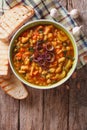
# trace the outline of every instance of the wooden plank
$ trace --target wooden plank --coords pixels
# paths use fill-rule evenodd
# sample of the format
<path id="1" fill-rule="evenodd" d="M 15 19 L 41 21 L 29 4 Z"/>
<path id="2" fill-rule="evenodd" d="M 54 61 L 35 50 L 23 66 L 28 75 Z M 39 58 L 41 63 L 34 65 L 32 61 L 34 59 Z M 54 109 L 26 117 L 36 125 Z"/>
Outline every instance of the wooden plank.
<path id="1" fill-rule="evenodd" d="M 87 66 L 78 71 L 77 76 L 76 74 L 76 78 L 74 78 L 74 79 L 70 81 L 70 86 L 71 90 L 70 88 L 69 101 L 69 130 L 86 130 L 87 128 L 87 76 L 86 72 L 87 70 Z M 75 21 L 80 25 L 84 25 L 83 31 L 86 36 L 87 36 L 86 33 L 87 33 L 86 28 L 87 22 L 86 18 L 87 20 L 87 14 L 82 14 L 83 9 L 84 10 L 87 10 L 87 1 L 85 0 L 80 1 L 72 0 L 68 0 L 68 10 L 72 10 L 74 8 L 78 9 L 80 13 L 80 15 L 81 17 Z"/>
<path id="2" fill-rule="evenodd" d="M 74 78 L 74 79 L 70 81 L 70 86 L 71 90 L 70 88 L 69 101 L 69 130 L 86 130 L 87 128 L 87 73 L 86 75 L 87 70 L 87 66 L 85 67 L 78 71 L 78 72 L 76 76 L 76 78 Z M 83 31 L 86 36 L 87 36 L 86 33 L 87 33 L 86 29 L 87 21 L 87 13 L 83 14 L 82 13 L 81 11 L 86 10 L 87 10 L 87 1 L 85 0 L 80 1 L 72 0 L 68 0 L 68 10 L 70 10 L 74 8 L 78 9 L 80 13 L 80 15 L 81 17 L 75 21 L 80 25 L 83 24 L 84 26 Z"/>
<path id="3" fill-rule="evenodd" d="M 67 128 L 68 118 L 68 91 L 65 86 L 61 86 L 59 87 L 58 87 L 54 89 L 44 91 L 44 130 L 67 130 L 68 126 Z"/>
<path id="4" fill-rule="evenodd" d="M 31 88 L 29 88 L 30 95 L 29 96 L 26 100 L 20 102 L 20 130 L 43 130 L 43 90 L 39 90 Z"/>
<path id="5" fill-rule="evenodd" d="M 78 78 L 74 78 L 74 79 L 70 81 L 70 87 L 69 102 L 69 130 L 87 130 L 87 73 L 86 75 L 87 69 L 87 65 L 86 68 L 85 66 L 83 70 L 83 68 L 80 70 L 78 72 L 76 76 Z"/>
<path id="6" fill-rule="evenodd" d="M 0 89 L 0 130 L 18 130 L 18 117 L 19 105 L 19 101 L 18 100 L 14 100 L 14 99 L 7 95 Z"/>
<path id="7" fill-rule="evenodd" d="M 75 8 L 79 10 L 80 12 L 84 10 L 84 11 L 87 10 L 87 1 L 85 0 L 78 0 L 80 1 L 72 0 L 67 0 L 68 2 L 67 1 L 68 5 L 68 8 L 69 10 Z"/>

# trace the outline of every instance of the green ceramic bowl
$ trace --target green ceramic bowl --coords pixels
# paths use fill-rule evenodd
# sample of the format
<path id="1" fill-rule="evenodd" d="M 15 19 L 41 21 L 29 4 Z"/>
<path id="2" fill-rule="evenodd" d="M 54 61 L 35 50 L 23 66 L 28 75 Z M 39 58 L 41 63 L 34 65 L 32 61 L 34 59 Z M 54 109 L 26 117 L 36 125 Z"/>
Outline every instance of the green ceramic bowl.
<path id="1" fill-rule="evenodd" d="M 70 32 L 62 25 L 52 20 L 47 20 L 44 19 L 40 20 L 36 20 L 28 23 L 21 27 L 15 34 L 11 40 L 9 48 L 9 60 L 11 68 L 16 77 L 21 81 L 28 86 L 39 89 L 48 89 L 57 87 L 61 85 L 67 81 L 70 77 L 74 71 L 76 67 L 78 59 L 78 52 L 76 43 L 74 38 Z M 72 67 L 68 73 L 66 77 L 56 83 L 53 84 L 48 86 L 40 86 L 32 84 L 27 81 L 20 76 L 15 69 L 13 65 L 12 55 L 13 51 L 13 46 L 15 39 L 17 39 L 18 36 L 24 31 L 31 27 L 33 27 L 37 25 L 38 25 L 40 24 L 44 24 L 42 25 L 47 24 L 51 24 L 55 26 L 63 31 L 67 34 L 69 38 L 72 42 L 72 43 L 74 50 L 74 56 L 75 58 L 74 63 Z"/>

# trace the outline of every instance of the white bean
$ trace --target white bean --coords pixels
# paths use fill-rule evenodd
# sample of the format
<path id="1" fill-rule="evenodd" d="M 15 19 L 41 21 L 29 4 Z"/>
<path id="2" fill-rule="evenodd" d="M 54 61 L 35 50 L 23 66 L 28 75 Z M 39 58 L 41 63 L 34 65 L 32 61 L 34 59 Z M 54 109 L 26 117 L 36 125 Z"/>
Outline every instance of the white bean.
<path id="1" fill-rule="evenodd" d="M 50 68 L 49 71 L 50 73 L 54 73 L 55 72 L 55 68 Z"/>
<path id="2" fill-rule="evenodd" d="M 64 62 L 65 61 L 65 57 L 61 57 L 58 61 L 58 63 Z"/>
<path id="3" fill-rule="evenodd" d="M 72 61 L 70 60 L 69 60 L 68 61 L 65 67 L 64 67 L 67 72 L 71 67 L 72 65 Z"/>

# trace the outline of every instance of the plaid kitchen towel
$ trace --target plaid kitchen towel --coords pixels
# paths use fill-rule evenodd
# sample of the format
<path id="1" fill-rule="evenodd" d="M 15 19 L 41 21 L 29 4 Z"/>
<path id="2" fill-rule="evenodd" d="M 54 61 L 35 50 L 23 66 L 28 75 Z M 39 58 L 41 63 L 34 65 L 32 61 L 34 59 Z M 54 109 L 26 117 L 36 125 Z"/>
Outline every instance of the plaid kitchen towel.
<path id="1" fill-rule="evenodd" d="M 41 19 L 52 19 L 62 24 L 63 25 L 72 33 L 72 29 L 76 26 L 77 26 L 77 23 L 68 15 L 68 11 L 56 0 L 0 0 L 0 13 L 3 14 L 4 12 L 5 11 L 14 6 L 18 3 L 20 2 L 24 2 L 26 4 L 30 6 L 30 5 L 34 8 L 35 12 L 35 14 L 33 18 L 30 20 Z M 79 37 L 75 38 L 78 48 L 79 56 L 77 67 L 77 69 L 81 68 L 83 66 L 87 63 L 87 39 L 84 35 L 83 32 Z M 54 19 L 50 16 L 50 12 L 52 8 L 56 8 L 58 12 L 59 16 L 58 18 Z"/>

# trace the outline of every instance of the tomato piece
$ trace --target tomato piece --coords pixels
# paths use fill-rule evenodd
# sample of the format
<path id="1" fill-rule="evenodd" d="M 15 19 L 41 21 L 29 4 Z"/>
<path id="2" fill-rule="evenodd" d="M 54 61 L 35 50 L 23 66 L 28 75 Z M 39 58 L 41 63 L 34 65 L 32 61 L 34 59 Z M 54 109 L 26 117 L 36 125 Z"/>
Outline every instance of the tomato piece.
<path id="1" fill-rule="evenodd" d="M 28 31 L 24 32 L 22 35 L 23 37 L 27 37 L 28 33 Z"/>
<path id="2" fill-rule="evenodd" d="M 25 49 L 24 48 L 20 48 L 20 52 L 25 52 Z"/>
<path id="3" fill-rule="evenodd" d="M 15 55 L 17 60 L 21 60 L 22 56 L 23 55 L 19 52 Z"/>

